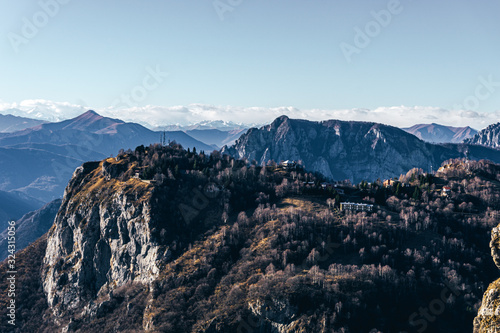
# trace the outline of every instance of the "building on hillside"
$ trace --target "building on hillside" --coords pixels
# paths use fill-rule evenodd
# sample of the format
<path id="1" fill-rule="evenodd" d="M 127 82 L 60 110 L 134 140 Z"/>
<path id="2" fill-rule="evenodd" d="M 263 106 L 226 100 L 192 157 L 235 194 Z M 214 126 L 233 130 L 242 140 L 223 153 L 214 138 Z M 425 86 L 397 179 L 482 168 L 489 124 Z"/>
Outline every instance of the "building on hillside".
<path id="1" fill-rule="evenodd" d="M 287 169 L 295 169 L 297 165 L 295 161 L 286 160 L 286 161 L 281 162 L 281 166 L 282 166 Z"/>
<path id="2" fill-rule="evenodd" d="M 400 183 L 398 180 L 388 179 L 384 181 L 383 184 L 384 187 L 389 187 L 393 186 L 393 187 L 397 186 L 398 183 Z"/>
<path id="3" fill-rule="evenodd" d="M 321 184 L 322 189 L 326 190 L 327 189 L 333 188 L 335 185 L 331 183 L 324 182 L 322 183 Z"/>
<path id="4" fill-rule="evenodd" d="M 360 203 L 342 202 L 341 204 L 340 202 L 340 207 L 341 211 L 353 211 L 360 212 L 364 211 L 368 212 L 372 212 L 374 206 L 371 204 Z"/>
<path id="5" fill-rule="evenodd" d="M 326 190 L 333 189 L 339 194 L 343 195 L 345 194 L 343 189 L 339 188 L 337 184 L 327 183 L 328 182 L 324 182 L 320 184 L 323 190 Z"/>
<path id="6" fill-rule="evenodd" d="M 451 192 L 451 187 L 447 186 L 444 186 L 441 191 L 441 195 L 444 196 L 448 196 Z"/>

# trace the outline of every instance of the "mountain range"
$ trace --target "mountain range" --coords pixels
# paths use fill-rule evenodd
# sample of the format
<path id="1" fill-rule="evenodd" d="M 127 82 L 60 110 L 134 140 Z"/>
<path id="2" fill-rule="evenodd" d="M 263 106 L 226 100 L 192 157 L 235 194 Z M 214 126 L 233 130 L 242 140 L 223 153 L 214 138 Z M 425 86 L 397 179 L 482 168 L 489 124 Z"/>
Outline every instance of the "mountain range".
<path id="1" fill-rule="evenodd" d="M 91 110 L 75 118 L 55 123 L 45 123 L 11 133 L 0 133 L 0 190 L 20 192 L 44 202 L 48 202 L 62 196 L 64 188 L 76 167 L 89 160 L 99 160 L 107 156 L 114 155 L 121 149 L 133 149 L 140 145 L 147 145 L 160 142 L 162 136 L 165 135 L 165 141 L 175 141 L 186 147 L 195 147 L 200 150 L 212 151 L 214 147 L 198 141 L 182 131 L 156 132 L 134 123 L 127 123 L 117 119 L 103 117 Z"/>
<path id="2" fill-rule="evenodd" d="M 41 124 L 45 123 L 45 121 L 28 118 L 16 116 L 9 114 L 6 115 L 0 114 L 0 133 L 6 133 L 13 132 L 21 130 Z"/>
<path id="3" fill-rule="evenodd" d="M 377 329 L 400 331 L 414 329 L 413 311 L 441 291 L 444 279 L 465 290 L 477 282 L 481 287 L 495 276 L 486 246 L 480 246 L 495 220 L 492 214 L 500 209 L 498 178 L 500 167 L 482 159 L 500 163 L 499 124 L 490 126 L 463 143 L 429 143 L 401 129 L 377 123 L 331 120 L 318 122 L 280 117 L 268 125 L 251 129 L 210 157 L 200 152 L 237 138 L 244 130 L 194 129 L 161 133 L 89 111 L 75 118 L 55 123 L 45 123 L 10 133 L 0 134 L 0 186 L 8 190 L 0 190 L 0 229 L 4 229 L 8 220 L 17 219 L 16 249 L 28 248 L 16 255 L 19 272 L 19 322 L 24 331 L 126 331 L 203 332 L 250 331 L 257 328 L 263 332 L 346 330 L 366 332 Z M 474 312 L 479 308 L 474 327 L 493 326 L 490 316 L 499 300 L 486 291 L 481 309 L 478 302 L 484 287 L 456 297 L 447 316 L 429 331 L 442 332 L 444 327 L 471 329 Z M 338 180 L 349 179 L 354 183 L 396 177 L 414 168 L 435 169 L 443 165 L 434 175 L 407 174 L 408 186 L 401 189 L 383 187 L 379 182 L 344 187 L 342 192 L 321 188 L 324 177 Z M 341 200 L 377 204 L 377 212 L 343 215 L 337 209 Z M 199 155 L 173 144 L 123 152 L 128 148 L 160 141 L 160 137 L 198 149 Z M 413 127 L 415 133 L 445 133 L 442 126 L 432 124 Z M 5 261 L 0 266 L 0 289 L 6 290 L 9 271 Z M 0 260 L 8 256 L 7 231 L 0 233 Z M 304 167 L 293 170 L 273 165 L 284 160 L 294 160 Z M 493 259 L 500 262 L 496 247 L 499 229 L 492 229 Z M 63 197 L 40 207 L 50 197 L 56 195 L 67 182 Z M 0 312 L 6 316 L 6 293 L 0 294 Z M 453 189 L 445 202 L 436 187 Z M 461 128 L 454 135 L 464 135 L 473 129 Z M 431 271 L 438 279 L 421 279 Z M 425 258 L 441 261 L 437 268 Z M 466 270 L 451 270 L 463 264 Z M 120 151 L 117 158 L 107 157 Z"/>
<path id="4" fill-rule="evenodd" d="M 197 154 L 173 144 L 121 154 L 117 157 L 86 163 L 77 168 L 67 186 L 62 200 L 44 208 L 48 222 L 59 205 L 54 222 L 48 232 L 16 255 L 15 312 L 16 325 L 14 331 L 7 320 L 12 297 L 7 291 L 13 288 L 11 262 L 0 264 L 0 324 L 1 332 L 187 332 L 210 333 L 239 332 L 471 332 L 476 327 L 475 333 L 493 332 L 498 323 L 498 281 L 486 286 L 499 275 L 486 244 L 491 233 L 493 259 L 499 263 L 498 229 L 495 215 L 500 207 L 499 166 L 487 161 L 450 160 L 434 175 L 413 174 L 404 188 L 385 187 L 378 183 L 343 186 L 343 192 L 320 187 L 323 179 L 300 168 L 295 170 L 274 166 L 249 165 L 230 156 Z M 136 177 L 136 169 L 151 170 L 159 175 L 156 182 Z M 17 230 L 35 229 L 35 214 L 24 217 Z M 359 207 L 377 207 L 370 212 L 340 206 L 341 201 L 364 202 Z M 346 129 L 357 129 L 361 124 L 339 124 L 339 136 Z M 376 125 L 381 141 L 391 131 Z M 453 188 L 447 199 L 435 188 Z M 440 320 L 426 320 L 431 312 L 436 315 L 442 310 Z M 308 136 L 313 137 L 314 124 L 309 124 Z M 299 135 L 297 124 L 290 124 Z M 483 306 L 479 307 L 484 291 Z"/>
<path id="5" fill-rule="evenodd" d="M 470 127 L 458 127 L 446 126 L 433 123 L 431 124 L 420 124 L 407 128 L 401 128 L 405 131 L 414 135 L 420 139 L 428 142 L 435 143 L 460 143 L 469 138 L 475 135 L 477 131 Z"/>
<path id="6" fill-rule="evenodd" d="M 155 130 L 182 131 L 194 138 L 207 144 L 212 145 L 217 149 L 219 149 L 225 145 L 232 145 L 241 134 L 247 130 L 250 126 L 227 121 L 217 120 L 215 121 L 204 121 L 194 124 L 182 126 L 183 125 L 173 125 L 160 127 L 156 127 Z"/>
<path id="7" fill-rule="evenodd" d="M 397 176 L 416 166 L 428 170 L 449 158 L 462 156 L 467 148 L 473 158 L 488 158 L 497 161 L 497 152 L 480 146 L 498 147 L 499 134 L 498 125 L 492 125 L 466 141 L 469 146 L 447 144 L 435 145 L 419 140 L 438 142 L 457 142 L 474 134 L 475 130 L 469 127 L 452 127 L 435 124 L 421 124 L 405 129 L 409 134 L 397 128 L 380 124 L 332 120 L 320 122 L 310 122 L 303 120 L 291 120 L 284 115 L 270 125 L 246 130 L 244 125 L 221 121 L 207 121 L 188 126 L 173 126 L 174 131 L 153 131 L 141 125 L 102 116 L 91 110 L 77 117 L 59 122 L 47 123 L 31 119 L 4 115 L 3 130 L 8 131 L 19 128 L 16 132 L 0 133 L 0 190 L 17 192 L 42 202 L 48 202 L 60 197 L 67 181 L 76 167 L 89 160 L 99 160 L 116 153 L 121 149 L 133 149 L 138 145 L 158 142 L 164 134 L 166 142 L 174 140 L 186 147 L 195 147 L 199 150 L 211 151 L 226 146 L 222 151 L 240 157 L 257 160 L 261 163 L 273 159 L 277 161 L 289 159 L 302 160 L 307 168 L 335 179 L 345 178 L 357 181 L 378 176 L 388 177 Z"/>
<path id="8" fill-rule="evenodd" d="M 319 122 L 290 119 L 283 115 L 269 125 L 248 130 L 237 128 L 229 131 L 208 127 L 215 126 L 221 128 L 236 125 L 216 122 L 205 123 L 191 129 L 165 132 L 166 139 L 181 143 L 185 147 L 196 147 L 200 150 L 211 151 L 223 146 L 222 152 L 238 158 L 254 159 L 261 164 L 273 160 L 277 162 L 288 159 L 301 160 L 307 170 L 319 172 L 330 178 L 338 180 L 349 179 L 354 182 L 373 180 L 379 177 L 390 178 L 403 174 L 414 167 L 419 167 L 425 170 L 435 169 L 446 159 L 465 156 L 465 151 L 469 150 L 469 157 L 477 159 L 485 158 L 500 162 L 499 151 L 478 145 L 436 144 L 427 143 L 400 129 L 380 124 L 363 122 L 349 122 L 334 120 Z M 68 180 L 79 165 L 89 160 L 99 160 L 116 153 L 121 149 L 134 148 L 139 145 L 158 142 L 164 132 L 150 130 L 140 125 L 100 116 L 95 111 L 89 111 L 75 118 L 55 123 L 44 123 L 12 133 L 0 133 L 0 196 L 4 196 L 4 206 L 0 205 L 0 231 L 4 230 L 9 219 L 18 219 L 24 214 L 39 208 L 45 203 L 60 197 Z M 413 126 L 420 131 L 447 128 L 439 124 Z M 454 127 L 456 133 L 465 133 L 473 129 L 463 127 L 461 131 Z"/>
<path id="9" fill-rule="evenodd" d="M 26 196 L 19 192 L 8 192 L 0 190 L 0 232 L 4 230 L 7 226 L 7 222 L 12 220 L 16 220 L 20 218 L 25 214 L 32 211 L 36 210 L 42 206 L 43 202 L 34 199 Z"/>
<path id="10" fill-rule="evenodd" d="M 209 130 L 216 129 L 222 131 L 227 131 L 242 130 L 247 129 L 252 126 L 246 124 L 236 123 L 230 121 L 216 120 L 210 121 L 202 121 L 194 124 L 186 125 L 171 125 L 153 128 L 156 130 L 161 130 L 174 131 L 179 130 L 183 131 L 198 130 Z"/>
<path id="11" fill-rule="evenodd" d="M 185 133 L 198 140 L 208 144 L 214 145 L 218 149 L 226 145 L 231 145 L 247 130 L 243 129 L 236 129 L 229 131 L 224 131 L 217 129 L 194 129 L 192 130 L 186 130 Z"/>
<path id="12" fill-rule="evenodd" d="M 15 222 L 16 232 L 16 248 L 19 250 L 23 249 L 47 232 L 53 224 L 56 215 L 61 204 L 61 199 L 56 199 L 37 210 L 27 213 Z M 8 255 L 8 231 L 6 228 L 0 235 L 0 261 L 3 261 Z"/>
<path id="13" fill-rule="evenodd" d="M 276 119 L 272 124 L 258 128 L 253 128 L 239 138 L 233 146 L 225 146 L 221 151 L 238 158 L 245 158 L 263 164 L 273 160 L 278 163 L 285 160 L 301 161 L 307 170 L 319 172 L 329 178 L 338 180 L 349 179 L 355 183 L 365 180 L 374 180 L 380 177 L 389 178 L 396 177 L 415 167 L 428 171 L 438 166 L 447 159 L 464 157 L 467 150 L 472 159 L 488 159 L 500 163 L 500 151 L 482 146 L 459 144 L 433 144 L 423 141 L 399 128 L 375 123 L 331 120 L 319 122 L 293 119 L 283 116 Z"/>

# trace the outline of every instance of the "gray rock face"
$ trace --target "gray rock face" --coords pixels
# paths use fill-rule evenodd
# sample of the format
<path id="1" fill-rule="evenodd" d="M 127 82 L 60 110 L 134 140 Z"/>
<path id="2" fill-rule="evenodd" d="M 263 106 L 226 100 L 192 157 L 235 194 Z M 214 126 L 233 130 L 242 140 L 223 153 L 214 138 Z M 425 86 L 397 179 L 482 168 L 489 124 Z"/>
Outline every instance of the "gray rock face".
<path id="1" fill-rule="evenodd" d="M 498 124 L 493 124 L 484 129 L 480 131 L 475 135 L 471 138 L 463 141 L 470 144 L 481 145 L 493 148 L 500 148 L 500 123 L 496 123 Z"/>
<path id="2" fill-rule="evenodd" d="M 222 152 L 241 158 L 254 159 L 263 164 L 272 159 L 278 163 L 284 160 L 301 160 L 307 170 L 319 172 L 328 177 L 339 180 L 348 179 L 355 182 L 398 176 L 415 167 L 423 168 L 426 172 L 432 166 L 436 169 L 442 162 L 450 158 L 464 157 L 465 145 L 439 145 L 427 143 L 400 129 L 393 127 L 375 123 L 361 122 L 350 122 L 334 120 L 315 122 L 304 120 L 294 120 L 282 115 L 271 124 L 258 129 L 253 128 L 239 138 L 233 146 L 223 148 Z M 478 152 L 476 158 L 483 158 L 484 152 Z"/>
<path id="3" fill-rule="evenodd" d="M 491 254 L 496 265 L 500 270 L 500 226 L 498 226 L 494 228 L 493 229 L 491 233 L 491 239 L 490 244 Z"/>
<path id="4" fill-rule="evenodd" d="M 271 327 L 272 332 L 282 333 L 293 332 L 298 321 L 297 314 L 297 308 L 290 305 L 288 300 L 280 300 L 271 298 L 265 302 L 257 301 L 254 303 L 249 303 L 248 306 L 254 316 L 261 319 Z"/>
<path id="5" fill-rule="evenodd" d="M 86 308 L 97 312 L 94 302 L 97 297 L 107 295 L 115 289 L 130 281 L 148 283 L 158 275 L 157 260 L 160 248 L 151 237 L 150 199 L 151 195 L 151 186 L 138 180 L 133 180 L 134 192 L 133 196 L 123 184 L 103 173 L 103 163 L 89 162 L 76 170 L 65 192 L 61 207 L 55 219 L 54 225 L 49 232 L 43 270 L 43 286 L 49 305 L 56 316 L 71 313 L 72 310 Z M 104 169 L 109 169 L 112 159 L 108 159 L 107 165 Z M 107 188 L 113 190 L 103 194 Z"/>
<path id="6" fill-rule="evenodd" d="M 478 313 L 474 320 L 474 333 L 496 333 L 500 327 L 500 278 L 490 284 L 483 296 L 482 304 L 478 311 Z M 500 268 L 500 225 L 492 229 L 490 246 L 491 250 L 491 254 L 497 267 Z"/>

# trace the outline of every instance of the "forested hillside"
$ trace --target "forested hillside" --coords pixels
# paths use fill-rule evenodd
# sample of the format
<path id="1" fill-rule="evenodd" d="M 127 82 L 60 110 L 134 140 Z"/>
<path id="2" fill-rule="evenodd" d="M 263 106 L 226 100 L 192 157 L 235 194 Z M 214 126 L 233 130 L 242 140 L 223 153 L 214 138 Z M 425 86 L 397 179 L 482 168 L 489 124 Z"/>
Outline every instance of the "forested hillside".
<path id="1" fill-rule="evenodd" d="M 44 295 L 48 303 L 35 302 L 32 297 L 19 297 L 18 333 L 35 326 L 48 333 L 64 328 L 77 332 L 99 331 L 218 332 L 432 332 L 470 332 L 485 289 L 498 275 L 488 245 L 491 228 L 496 225 L 500 204 L 500 166 L 484 161 L 448 160 L 434 176 L 416 168 L 386 186 L 378 179 L 352 186 L 347 183 L 322 184 L 321 176 L 276 165 L 264 167 L 215 153 L 209 156 L 203 152 L 187 151 L 174 143 L 166 147 L 157 146 L 141 147 L 100 162 L 86 163 L 75 174 L 70 182 L 54 225 L 48 234 L 19 255 L 20 295 Z M 372 212 L 340 211 L 340 203 L 348 201 L 375 205 Z M 0 288 L 5 291 L 7 266 L 0 266 Z M 7 297 L 2 293 L 0 316 L 5 316 Z M 0 330 L 10 332 L 12 328 L 3 323 Z"/>

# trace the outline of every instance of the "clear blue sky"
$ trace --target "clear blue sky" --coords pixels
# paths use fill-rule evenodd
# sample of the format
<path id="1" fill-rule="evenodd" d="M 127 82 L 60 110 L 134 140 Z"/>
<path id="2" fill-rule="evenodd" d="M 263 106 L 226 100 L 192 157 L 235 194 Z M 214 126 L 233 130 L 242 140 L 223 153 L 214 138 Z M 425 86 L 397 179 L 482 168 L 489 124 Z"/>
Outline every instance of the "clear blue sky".
<path id="1" fill-rule="evenodd" d="M 389 1 L 261 0 L 221 0 L 222 3 L 236 3 L 232 11 L 225 12 L 221 20 L 211 0 L 85 1 L 72 0 L 60 6 L 58 13 L 44 22 L 39 1 L 0 0 L 0 101 L 17 102 L 28 99 L 42 99 L 90 105 L 97 108 L 111 105 L 116 98 L 140 84 L 147 73 L 146 68 L 158 66 L 170 75 L 156 88 L 150 92 L 138 105 L 184 105 L 195 103 L 219 105 L 275 107 L 286 106 L 311 109 L 374 108 L 382 106 L 417 105 L 451 108 L 476 92 L 480 76 L 500 82 L 500 1 L 492 0 L 475 1 L 463 0 L 400 0 L 402 12 L 391 15 L 391 22 L 372 38 L 369 44 L 347 62 L 339 45 L 344 42 L 354 46 L 355 27 L 362 29 L 374 19 L 370 12 L 387 9 Z M 18 46 L 18 53 L 12 46 L 12 33 L 22 36 L 23 16 L 32 22 L 37 13 L 42 26 L 36 35 Z M 500 109 L 500 84 L 475 108 L 481 112 L 491 112 Z"/>

